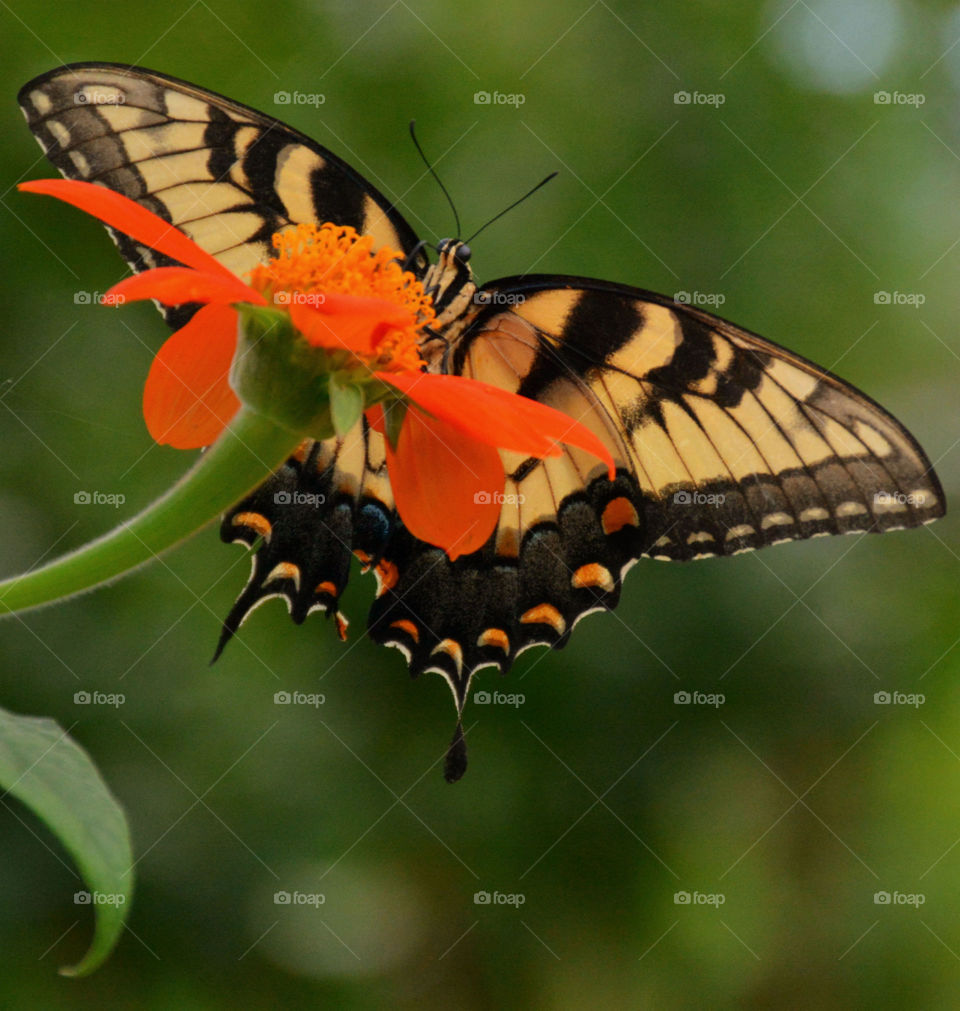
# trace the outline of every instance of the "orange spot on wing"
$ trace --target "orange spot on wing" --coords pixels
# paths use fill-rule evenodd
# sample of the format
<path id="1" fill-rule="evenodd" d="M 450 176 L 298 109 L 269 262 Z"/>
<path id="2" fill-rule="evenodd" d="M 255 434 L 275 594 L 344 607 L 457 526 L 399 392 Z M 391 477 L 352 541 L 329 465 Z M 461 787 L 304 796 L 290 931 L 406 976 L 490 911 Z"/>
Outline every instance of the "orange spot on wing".
<path id="1" fill-rule="evenodd" d="M 619 531 L 626 526 L 639 526 L 639 519 L 636 509 L 629 499 L 621 496 L 610 501 L 604 509 L 601 519 L 602 526 L 605 534 L 610 535 Z"/>
<path id="2" fill-rule="evenodd" d="M 378 581 L 377 597 L 381 596 L 396 585 L 399 575 L 396 564 L 390 561 L 384 559 L 379 562 L 375 569 L 375 574 Z"/>
<path id="3" fill-rule="evenodd" d="M 462 668 L 463 654 L 460 644 L 455 640 L 447 638 L 440 641 L 431 652 L 433 654 L 440 653 L 444 653 L 453 659 L 458 671 Z"/>
<path id="4" fill-rule="evenodd" d="M 503 630 L 498 628 L 488 628 L 481 633 L 477 641 L 477 645 L 481 647 L 490 646 L 500 648 L 505 654 L 509 655 L 510 650 L 508 634 Z"/>
<path id="5" fill-rule="evenodd" d="M 524 624 L 546 624 L 553 628 L 560 636 L 566 631 L 566 621 L 556 607 L 547 603 L 543 603 L 527 610 L 520 618 L 520 622 Z"/>
<path id="6" fill-rule="evenodd" d="M 326 594 L 336 598 L 338 594 L 336 584 L 330 581 L 323 581 L 315 587 L 314 593 L 317 595 Z"/>
<path id="7" fill-rule="evenodd" d="M 400 619 L 390 623 L 389 627 L 398 629 L 406 633 L 412 638 L 415 643 L 419 643 L 419 630 L 415 623 L 407 619 Z"/>
<path id="8" fill-rule="evenodd" d="M 610 570 L 598 563 L 589 563 L 578 568 L 574 573 L 571 580 L 571 585 L 575 588 L 587 588 L 598 587 L 607 592 L 612 592 L 616 586 Z"/>
<path id="9" fill-rule="evenodd" d="M 297 589 L 299 589 L 300 575 L 300 570 L 298 566 L 293 563 L 287 562 L 279 562 L 271 571 L 265 580 L 263 585 L 267 585 L 275 581 L 284 580 L 288 579 L 293 581 Z"/>
<path id="10" fill-rule="evenodd" d="M 336 628 L 338 636 L 342 642 L 347 640 L 347 630 L 349 623 L 348 619 L 339 610 L 335 615 Z"/>
<path id="11" fill-rule="evenodd" d="M 233 526 L 244 526 L 251 529 L 260 536 L 269 541 L 272 531 L 272 525 L 268 519 L 261 514 L 254 512 L 243 512 L 235 515 L 231 521 Z"/>
<path id="12" fill-rule="evenodd" d="M 364 567 L 366 567 L 370 564 L 371 557 L 368 553 L 360 549 L 356 549 L 353 553 L 358 559 Z M 366 568 L 363 570 L 366 571 Z"/>

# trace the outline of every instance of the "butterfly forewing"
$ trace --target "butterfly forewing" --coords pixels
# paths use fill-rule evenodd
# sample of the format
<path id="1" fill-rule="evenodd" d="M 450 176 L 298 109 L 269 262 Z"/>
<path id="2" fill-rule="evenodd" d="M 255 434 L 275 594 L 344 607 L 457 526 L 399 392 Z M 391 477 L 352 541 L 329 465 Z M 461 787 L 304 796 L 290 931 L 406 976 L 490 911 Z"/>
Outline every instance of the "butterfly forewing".
<path id="1" fill-rule="evenodd" d="M 27 121 L 51 162 L 68 178 L 95 182 L 124 194 L 178 227 L 239 276 L 269 257 L 271 235 L 291 223 L 328 222 L 349 226 L 407 254 L 418 244 L 414 232 L 384 196 L 345 163 L 305 135 L 251 108 L 174 78 L 141 69 L 108 64 L 79 64 L 58 69 L 27 83 L 18 96 Z M 169 260 L 122 236 L 114 235 L 124 256 L 137 271 Z M 172 325 L 183 325 L 183 312 L 170 312 Z M 415 268 L 422 272 L 427 262 L 421 253 Z"/>

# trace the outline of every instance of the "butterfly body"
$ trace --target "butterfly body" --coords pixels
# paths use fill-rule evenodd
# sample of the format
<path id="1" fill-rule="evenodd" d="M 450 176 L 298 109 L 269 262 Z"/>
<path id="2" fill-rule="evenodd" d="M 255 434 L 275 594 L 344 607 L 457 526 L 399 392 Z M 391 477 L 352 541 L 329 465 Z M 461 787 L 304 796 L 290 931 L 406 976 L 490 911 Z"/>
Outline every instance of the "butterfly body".
<path id="1" fill-rule="evenodd" d="M 447 679 L 460 712 L 476 671 L 490 665 L 505 672 L 520 653 L 535 645 L 562 647 L 583 615 L 617 606 L 625 572 L 641 557 L 679 561 L 734 554 L 778 543 L 828 534 L 885 531 L 927 523 L 944 514 L 943 491 L 923 451 L 902 425 L 864 394 L 808 360 L 727 321 L 653 292 L 590 278 L 538 274 L 476 285 L 464 243 L 445 239 L 432 265 L 416 235 L 389 200 L 335 155 L 277 120 L 213 93 L 155 72 L 107 64 L 83 64 L 51 71 L 26 85 L 19 96 L 30 127 L 60 172 L 116 189 L 172 222 L 239 275 L 268 258 L 272 233 L 303 220 L 348 225 L 401 252 L 434 300 L 437 317 L 424 332 L 420 351 L 429 371 L 468 376 L 550 404 L 584 424 L 604 441 L 617 464 L 614 481 L 595 457 L 574 447 L 546 460 L 502 452 L 506 472 L 498 528 L 481 550 L 457 559 L 409 535 L 394 510 L 383 439 L 362 420 L 345 438 L 304 443 L 279 472 L 224 517 L 221 536 L 255 548 L 252 576 L 225 621 L 220 649 L 255 607 L 273 596 L 283 597 L 297 623 L 317 609 L 336 616 L 354 555 L 378 576 L 378 589 L 368 622 L 373 639 L 402 650 L 414 674 L 436 670 Z M 114 237 L 134 271 L 166 261 L 155 252 L 119 234 Z M 465 762 L 459 725 L 446 774 L 457 779 Z M 166 312 L 169 323 L 183 325 L 190 309 Z"/>

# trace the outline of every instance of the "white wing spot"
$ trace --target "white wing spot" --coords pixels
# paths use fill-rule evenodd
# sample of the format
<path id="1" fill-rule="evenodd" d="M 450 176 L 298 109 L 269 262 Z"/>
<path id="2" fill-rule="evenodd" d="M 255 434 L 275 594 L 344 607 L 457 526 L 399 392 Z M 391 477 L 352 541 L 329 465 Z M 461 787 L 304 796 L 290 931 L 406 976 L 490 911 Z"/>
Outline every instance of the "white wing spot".
<path id="1" fill-rule="evenodd" d="M 821 507 L 811 507 L 802 511 L 799 516 L 800 522 L 807 522 L 825 520 L 829 518 L 829 514 L 827 510 Z"/>
<path id="2" fill-rule="evenodd" d="M 835 510 L 838 517 L 861 515 L 866 514 L 868 511 L 865 505 L 859 502 L 853 501 L 847 501 L 837 506 Z"/>
<path id="3" fill-rule="evenodd" d="M 746 524 L 741 524 L 728 529 L 725 540 L 729 542 L 738 538 L 750 536 L 756 533 L 753 526 Z"/>
<path id="4" fill-rule="evenodd" d="M 773 526 L 790 525 L 794 523 L 793 517 L 783 511 L 768 514 L 763 517 L 761 521 L 761 529 L 766 530 Z"/>
<path id="5" fill-rule="evenodd" d="M 713 534 L 707 531 L 698 531 L 688 536 L 686 542 L 688 545 L 702 542 L 715 540 Z"/>

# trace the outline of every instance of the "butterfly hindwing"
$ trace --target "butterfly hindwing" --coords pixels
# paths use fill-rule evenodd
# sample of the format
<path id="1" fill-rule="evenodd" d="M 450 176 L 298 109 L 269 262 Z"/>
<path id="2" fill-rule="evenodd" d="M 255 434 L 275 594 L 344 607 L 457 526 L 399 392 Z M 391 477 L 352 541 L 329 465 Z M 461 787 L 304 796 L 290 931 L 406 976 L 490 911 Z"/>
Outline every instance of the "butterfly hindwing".
<path id="1" fill-rule="evenodd" d="M 391 581 L 391 572 L 381 564 L 381 554 L 392 533 L 396 516 L 387 475 L 383 437 L 362 420 L 344 437 L 321 441 L 306 440 L 278 472 L 223 516 L 220 537 L 226 542 L 239 542 L 256 549 L 248 582 L 225 620 L 216 657 L 253 609 L 274 596 L 283 598 L 294 621 L 299 624 L 315 610 L 335 617 L 342 635 L 347 625 L 337 606 L 348 581 L 352 555 L 358 555 L 366 565 L 373 567 L 381 586 Z"/>

